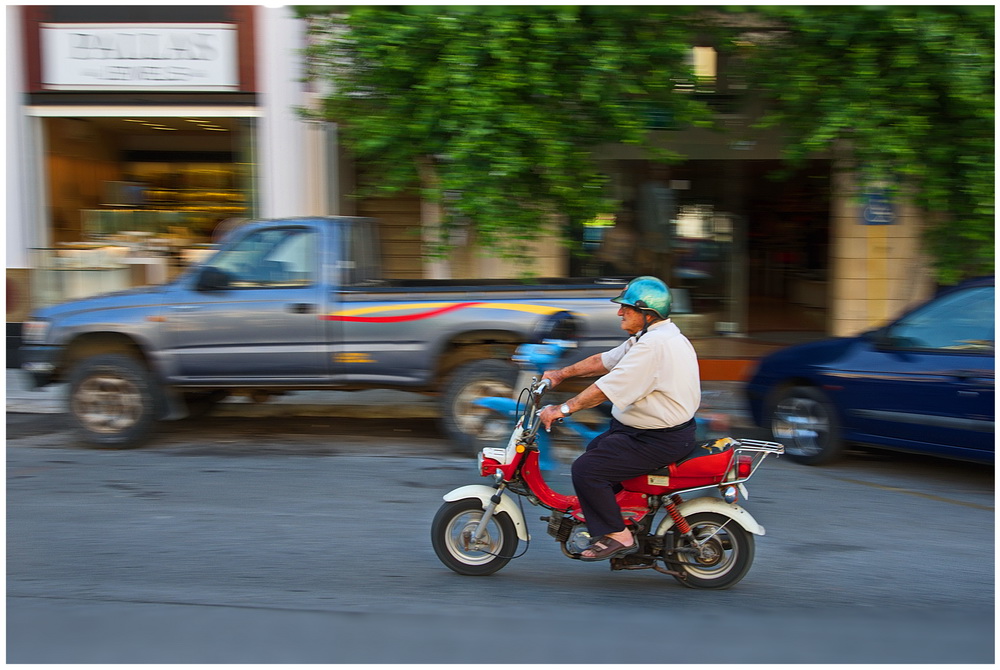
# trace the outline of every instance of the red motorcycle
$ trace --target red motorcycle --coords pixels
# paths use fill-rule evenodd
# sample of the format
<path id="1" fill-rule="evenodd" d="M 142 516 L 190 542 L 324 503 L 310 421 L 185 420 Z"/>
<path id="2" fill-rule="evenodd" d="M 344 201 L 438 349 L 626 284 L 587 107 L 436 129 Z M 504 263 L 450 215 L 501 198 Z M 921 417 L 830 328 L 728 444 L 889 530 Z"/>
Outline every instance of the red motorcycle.
<path id="1" fill-rule="evenodd" d="M 749 497 L 744 485 L 768 455 L 784 453 L 783 444 L 725 437 L 705 443 L 692 454 L 681 461 L 624 482 L 617 498 L 625 521 L 638 540 L 639 552 L 610 559 L 611 570 L 652 569 L 671 576 L 690 588 L 725 589 L 737 584 L 750 570 L 755 550 L 754 535 L 764 535 L 764 529 L 736 500 Z M 433 521 L 431 532 L 434 550 L 443 563 L 458 574 L 478 576 L 493 574 L 525 552 L 517 553 L 519 541 L 530 542 L 522 506 L 506 493 L 513 493 L 549 510 L 547 532 L 559 543 L 565 556 L 576 560 L 592 542 L 576 496 L 555 492 L 544 480 L 539 463 L 537 439 L 541 401 L 550 383 L 536 380 L 522 394 L 527 400 L 506 448 L 484 448 L 477 459 L 481 476 L 494 478 L 495 485 L 467 485 L 449 492 Z M 718 490 L 722 497 L 702 496 L 684 500 L 689 493 Z"/>

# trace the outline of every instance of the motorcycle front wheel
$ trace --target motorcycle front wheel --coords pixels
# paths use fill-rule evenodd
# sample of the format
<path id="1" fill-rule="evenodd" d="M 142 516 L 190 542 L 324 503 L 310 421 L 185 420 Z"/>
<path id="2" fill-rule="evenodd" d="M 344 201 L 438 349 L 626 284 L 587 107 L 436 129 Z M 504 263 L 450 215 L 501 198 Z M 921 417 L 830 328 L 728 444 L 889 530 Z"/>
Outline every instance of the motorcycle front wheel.
<path id="1" fill-rule="evenodd" d="M 725 590 L 742 580 L 751 567 L 755 551 L 754 536 L 734 520 L 721 514 L 705 512 L 693 514 L 687 518 L 694 537 L 702 546 L 699 554 L 679 553 L 668 563 L 670 567 L 684 575 L 675 577 L 679 582 L 690 588 Z M 690 548 L 690 541 L 677 533 L 674 528 L 674 546 L 678 548 Z"/>
<path id="2" fill-rule="evenodd" d="M 465 499 L 443 504 L 433 520 L 431 531 L 433 548 L 439 559 L 452 570 L 460 574 L 472 576 L 483 576 L 495 573 L 509 562 L 517 548 L 518 540 L 514 523 L 507 514 L 495 514 L 488 523 L 483 536 L 478 543 L 473 544 L 473 537 L 484 512 L 480 499 Z"/>

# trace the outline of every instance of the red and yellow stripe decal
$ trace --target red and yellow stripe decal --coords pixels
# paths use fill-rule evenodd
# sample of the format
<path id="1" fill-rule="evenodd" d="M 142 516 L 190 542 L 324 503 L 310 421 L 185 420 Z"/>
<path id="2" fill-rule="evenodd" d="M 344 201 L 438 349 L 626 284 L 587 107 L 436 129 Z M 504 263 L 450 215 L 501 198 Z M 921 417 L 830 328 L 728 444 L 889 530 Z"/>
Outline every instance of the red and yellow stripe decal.
<path id="1" fill-rule="evenodd" d="M 429 319 L 448 313 L 465 309 L 495 309 L 524 312 L 542 315 L 547 315 L 565 310 L 561 308 L 512 303 L 465 302 L 443 302 L 439 303 L 421 303 L 377 306 L 343 310 L 320 316 L 323 320 L 347 322 L 378 323 L 396 323 Z M 406 310 L 422 310 L 417 312 L 397 315 L 386 314 Z"/>

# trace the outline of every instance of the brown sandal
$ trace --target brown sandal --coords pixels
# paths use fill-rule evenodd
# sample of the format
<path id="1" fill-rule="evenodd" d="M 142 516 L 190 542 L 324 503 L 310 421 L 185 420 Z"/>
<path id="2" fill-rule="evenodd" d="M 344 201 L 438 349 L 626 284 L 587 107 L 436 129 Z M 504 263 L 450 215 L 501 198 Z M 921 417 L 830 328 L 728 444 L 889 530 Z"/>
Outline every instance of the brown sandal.
<path id="1" fill-rule="evenodd" d="M 603 536 L 592 543 L 586 550 L 593 551 L 595 555 L 591 557 L 580 555 L 580 560 L 590 562 L 604 560 L 619 556 L 629 555 L 638 551 L 638 542 L 633 536 L 633 542 L 631 546 L 626 546 L 616 540 L 612 539 L 607 536 Z"/>

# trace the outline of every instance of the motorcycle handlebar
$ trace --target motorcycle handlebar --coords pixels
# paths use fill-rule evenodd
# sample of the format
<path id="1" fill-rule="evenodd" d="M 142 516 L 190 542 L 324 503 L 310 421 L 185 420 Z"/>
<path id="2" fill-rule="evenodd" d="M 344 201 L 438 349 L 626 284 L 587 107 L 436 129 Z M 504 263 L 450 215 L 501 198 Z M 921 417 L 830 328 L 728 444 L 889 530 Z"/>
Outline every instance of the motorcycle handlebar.
<path id="1" fill-rule="evenodd" d="M 544 379 L 536 383 L 533 379 L 532 383 L 527 390 L 530 392 L 530 397 L 525 414 L 524 435 L 529 440 L 533 439 L 539 428 L 541 423 L 539 417 L 541 409 L 541 399 L 545 392 L 552 387 L 552 381 L 548 379 Z"/>
<path id="2" fill-rule="evenodd" d="M 547 379 L 543 379 L 535 385 L 532 389 L 532 393 L 536 396 L 540 396 L 546 391 L 551 389 L 552 385 L 551 380 Z"/>

